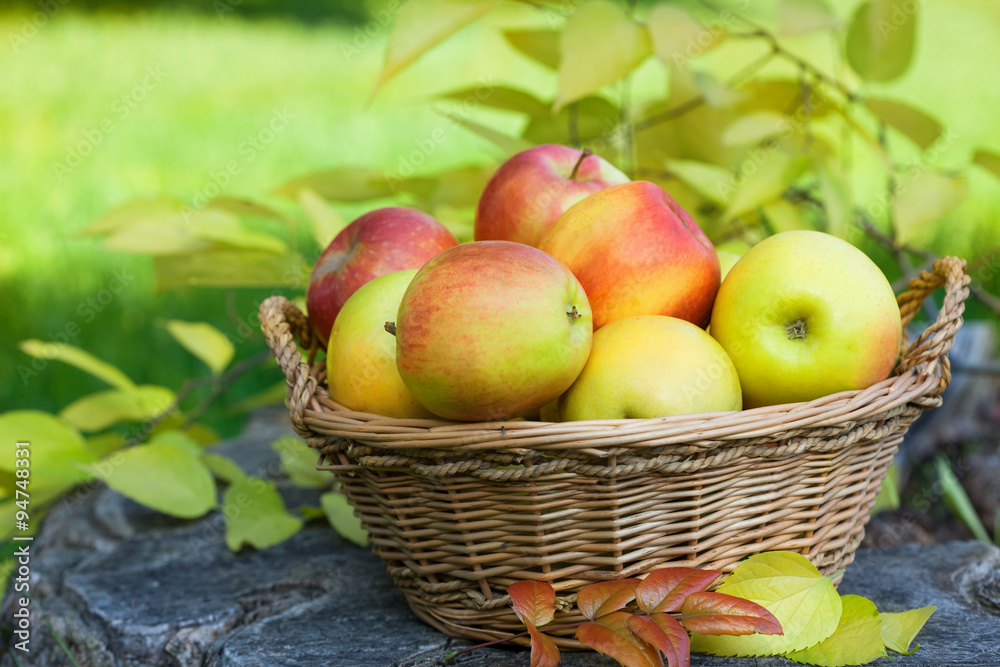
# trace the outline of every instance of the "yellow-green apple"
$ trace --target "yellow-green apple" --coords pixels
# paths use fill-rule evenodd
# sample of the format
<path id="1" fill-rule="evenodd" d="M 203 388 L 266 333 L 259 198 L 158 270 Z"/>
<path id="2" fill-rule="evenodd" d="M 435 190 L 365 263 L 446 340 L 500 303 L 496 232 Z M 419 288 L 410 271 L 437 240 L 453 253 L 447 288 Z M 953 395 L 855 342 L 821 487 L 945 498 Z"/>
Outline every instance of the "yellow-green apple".
<path id="1" fill-rule="evenodd" d="M 327 348 L 327 378 L 330 395 L 333 400 L 352 410 L 377 414 L 393 418 L 433 418 L 432 414 L 419 402 L 407 388 L 400 377 L 395 363 L 396 345 L 394 338 L 385 329 L 385 322 L 395 319 L 402 296 L 417 271 L 415 269 L 391 273 L 375 278 L 362 286 L 349 297 L 339 313 L 331 331 Z"/>
<path id="2" fill-rule="evenodd" d="M 811 400 L 831 393 L 862 389 L 889 376 L 898 355 L 901 333 L 900 313 L 891 287 L 879 268 L 861 251 L 835 236 L 813 231 L 787 231 L 768 238 L 754 246 L 732 269 L 721 286 L 712 315 L 711 333 L 732 358 L 739 374 L 747 408 Z"/>
<path id="3" fill-rule="evenodd" d="M 617 320 L 603 327 L 595 333 L 590 357 L 583 371 L 571 387 L 559 400 L 559 415 L 562 421 L 601 419 L 648 418 L 691 413 L 741 410 L 741 388 L 735 367 L 721 346 L 701 328 L 683 320 L 664 316 L 641 316 Z"/>
<path id="4" fill-rule="evenodd" d="M 627 176 L 588 149 L 581 150 L 554 144 L 546 144 L 537 146 L 514 155 L 501 166 L 486 185 L 479 201 L 475 222 L 475 240 L 506 240 L 537 246 L 542 237 L 567 209 L 594 192 L 630 181 Z"/>
<path id="5" fill-rule="evenodd" d="M 564 392 L 580 373 L 589 355 L 593 333 L 591 311 L 586 294 L 574 275 L 561 262 L 530 246 L 506 241 L 485 241 L 460 245 L 436 256 L 421 268 L 403 296 L 395 324 L 398 370 L 405 384 L 430 411 L 447 418 L 470 421 L 493 420 L 519 416 L 536 410 Z"/>
<path id="6" fill-rule="evenodd" d="M 575 274 L 586 291 L 594 312 L 595 329 L 625 317 L 648 315 L 672 316 L 703 326 L 707 323 L 720 280 L 719 262 L 714 247 L 693 219 L 660 186 L 644 181 L 634 181 L 599 191 L 571 207 L 541 241 L 539 248 L 565 263 Z"/>
<path id="7" fill-rule="evenodd" d="M 430 258 L 444 250 L 457 245 L 456 239 L 441 223 L 423 212 L 408 207 L 387 207 L 366 213 L 355 220 L 338 234 L 319 257 L 312 271 L 307 292 L 307 308 L 311 324 L 317 335 L 325 343 L 339 311 L 350 296 L 360 287 L 372 279 L 396 271 L 420 268 Z"/>

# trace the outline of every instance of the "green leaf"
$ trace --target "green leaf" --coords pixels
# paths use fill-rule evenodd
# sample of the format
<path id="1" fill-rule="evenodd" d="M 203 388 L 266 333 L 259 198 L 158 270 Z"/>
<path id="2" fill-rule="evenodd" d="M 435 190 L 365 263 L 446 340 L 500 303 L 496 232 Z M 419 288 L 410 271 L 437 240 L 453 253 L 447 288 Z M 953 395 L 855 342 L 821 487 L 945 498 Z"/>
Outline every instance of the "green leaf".
<path id="1" fill-rule="evenodd" d="M 442 115 L 489 142 L 500 148 L 505 156 L 510 156 L 529 148 L 533 145 L 519 138 L 503 134 L 497 131 L 458 115 L 454 115 L 443 111 L 439 111 Z"/>
<path id="2" fill-rule="evenodd" d="M 160 512 L 183 518 L 193 518 L 201 516 L 216 506 L 216 488 L 210 472 L 200 460 L 184 448 L 165 442 L 137 446 L 117 452 L 87 468 L 91 472 L 105 481 L 108 486 L 129 498 Z"/>
<path id="3" fill-rule="evenodd" d="M 883 511 L 896 509 L 900 506 L 899 487 L 899 474 L 898 467 L 894 464 L 889 466 L 886 475 L 882 482 L 880 490 L 876 496 L 870 514 L 873 516 Z"/>
<path id="4" fill-rule="evenodd" d="M 268 252 L 245 250 L 216 250 L 207 252 L 153 258 L 153 264 L 157 287 L 160 291 L 171 288 L 197 286 L 208 287 L 303 287 L 307 285 L 310 268 L 300 254 L 294 252 L 278 255 Z"/>
<path id="5" fill-rule="evenodd" d="M 881 627 L 881 637 L 885 647 L 895 652 L 905 655 L 910 655 L 920 648 L 918 644 L 910 651 L 910 645 L 930 617 L 936 610 L 936 606 L 929 606 L 897 613 L 880 613 Z"/>
<path id="6" fill-rule="evenodd" d="M 710 50 L 719 44 L 726 36 L 726 31 L 720 27 L 709 30 L 682 8 L 672 4 L 657 4 L 650 13 L 647 21 L 652 42 L 653 51 L 658 59 L 666 65 L 676 67 L 682 66 L 689 60 Z"/>
<path id="7" fill-rule="evenodd" d="M 238 218 L 228 211 L 216 209 L 206 209 L 161 215 L 136 221 L 111 232 L 104 244 L 106 248 L 126 252 L 156 256 L 165 256 L 209 251 L 213 249 L 232 248 L 263 251 L 278 254 L 287 252 L 287 246 L 279 239 L 265 233 L 253 231 L 244 227 Z"/>
<path id="8" fill-rule="evenodd" d="M 271 219 L 287 222 L 285 216 L 270 207 L 258 202 L 247 199 L 224 196 L 220 196 L 212 200 L 208 203 L 208 207 L 215 209 L 223 210 L 244 217 L 251 217 Z"/>
<path id="9" fill-rule="evenodd" d="M 593 0 L 578 8 L 569 18 L 561 38 L 561 58 L 559 71 L 558 94 L 555 105 L 557 110 L 569 103 L 596 92 L 605 86 L 620 81 L 651 54 L 652 46 L 648 30 L 630 19 L 621 6 L 609 0 Z"/>
<path id="10" fill-rule="evenodd" d="M 281 438 L 273 442 L 271 446 L 272 450 L 279 454 L 283 469 L 295 485 L 305 488 L 324 488 L 332 479 L 328 472 L 315 469 L 318 458 L 318 453 L 299 438 L 290 436 Z"/>
<path id="11" fill-rule="evenodd" d="M 122 389 L 134 389 L 136 385 L 124 373 L 114 366 L 98 359 L 86 351 L 71 345 L 45 342 L 35 339 L 30 339 L 20 342 L 19 349 L 24 353 L 36 358 L 48 360 L 56 360 L 76 367 L 98 378 L 112 386 Z"/>
<path id="12" fill-rule="evenodd" d="M 849 180 L 840 167 L 835 161 L 817 161 L 814 165 L 814 170 L 817 176 L 826 217 L 826 231 L 845 240 L 854 228 L 853 221 L 854 212 Z"/>
<path id="13" fill-rule="evenodd" d="M 245 476 L 230 485 L 224 494 L 222 511 L 226 519 L 226 542 L 231 551 L 237 551 L 247 543 L 257 549 L 263 549 L 282 542 L 297 533 L 303 525 L 302 520 L 288 513 L 284 503 L 274 484 L 254 476 Z"/>
<path id="14" fill-rule="evenodd" d="M 968 181 L 964 176 L 950 175 L 930 170 L 923 170 L 902 176 L 897 182 L 896 194 L 893 203 L 893 212 L 898 240 L 903 243 L 909 243 L 915 240 L 928 225 L 942 219 L 963 201 L 968 193 Z"/>
<path id="15" fill-rule="evenodd" d="M 824 0 L 781 0 L 778 8 L 779 34 L 790 35 L 840 28 L 840 21 L 830 9 Z"/>
<path id="16" fill-rule="evenodd" d="M 982 149 L 977 149 L 973 155 L 973 163 L 989 171 L 996 178 L 1000 179 L 1000 154 Z"/>
<path id="17" fill-rule="evenodd" d="M 193 423 L 184 430 L 184 434 L 193 442 L 200 447 L 204 447 L 219 441 L 221 439 L 218 433 L 212 428 L 200 423 Z"/>
<path id="18" fill-rule="evenodd" d="M 504 37 L 514 48 L 535 61 L 552 70 L 558 70 L 560 59 L 559 43 L 560 31 L 554 30 L 509 30 L 503 32 Z"/>
<path id="19" fill-rule="evenodd" d="M 988 534 L 963 487 L 953 472 L 947 459 L 944 455 L 938 455 L 935 460 L 935 464 L 943 495 L 946 504 L 951 510 L 981 542 L 991 544 Z"/>
<path id="20" fill-rule="evenodd" d="M 299 201 L 309 220 L 313 237 L 319 249 L 325 249 L 341 230 L 345 228 L 348 224 L 337 211 L 327 204 L 326 200 L 307 188 L 303 188 L 299 194 Z"/>
<path id="21" fill-rule="evenodd" d="M 31 477 L 31 489 L 44 489 L 54 494 L 92 478 L 90 474 L 79 468 L 78 464 L 88 464 L 97 459 L 94 453 L 88 448 L 79 432 L 65 421 L 53 415 L 39 411 L 9 411 L 0 415 L 0 470 L 13 474 L 16 469 L 15 460 L 16 442 L 29 442 Z M 36 492 L 31 491 L 33 499 Z"/>
<path id="22" fill-rule="evenodd" d="M 708 106 L 714 109 L 724 109 L 738 104 L 746 98 L 745 94 L 723 83 L 707 72 L 699 71 L 693 74 L 693 79 L 700 94 Z"/>
<path id="23" fill-rule="evenodd" d="M 758 160 L 748 157 L 744 164 L 753 163 L 756 167 L 753 171 L 746 169 L 746 175 L 740 174 L 738 178 L 734 178 L 723 191 L 728 193 L 729 197 L 728 205 L 724 217 L 730 219 L 753 210 L 758 206 L 779 198 L 786 189 L 799 178 L 809 164 L 809 159 L 801 155 L 794 155 L 779 149 L 775 149 L 765 155 L 762 159 Z"/>
<path id="24" fill-rule="evenodd" d="M 760 656 L 782 654 L 807 648 L 821 642 L 834 633 L 841 617 L 842 603 L 830 579 L 821 575 L 805 556 L 790 552 L 770 552 L 750 557 L 742 563 L 717 591 L 743 598 L 761 605 L 775 616 L 784 631 L 784 635 L 708 636 L 693 634 L 691 650 L 716 655 Z"/>
<path id="25" fill-rule="evenodd" d="M 883 645 L 878 611 L 872 602 L 863 597 L 855 595 L 845 595 L 841 597 L 842 603 L 842 614 L 836 630 L 833 635 L 816 645 L 804 650 L 786 654 L 785 657 L 799 663 L 814 665 L 821 667 L 839 667 L 866 664 L 886 655 Z"/>
<path id="26" fill-rule="evenodd" d="M 532 118 L 522 134 L 523 138 L 535 144 L 549 143 L 570 144 L 572 139 L 569 128 L 569 115 L 575 113 L 577 136 L 582 142 L 611 135 L 611 129 L 619 124 L 620 112 L 618 107 L 602 97 L 589 96 L 559 110 L 557 114 L 547 113 Z"/>
<path id="27" fill-rule="evenodd" d="M 492 86 L 489 90 L 489 94 L 484 97 L 479 94 L 479 90 L 475 86 L 447 93 L 440 97 L 460 101 L 471 99 L 486 107 L 526 114 L 530 116 L 551 116 L 551 104 L 544 102 L 528 92 L 505 86 Z"/>
<path id="28" fill-rule="evenodd" d="M 665 162 L 666 169 L 684 183 L 706 198 L 720 204 L 726 201 L 727 188 L 733 179 L 732 174 L 722 167 L 709 163 L 690 160 L 671 159 Z"/>
<path id="29" fill-rule="evenodd" d="M 847 34 L 846 49 L 848 63 L 864 80 L 885 82 L 896 78 L 906 71 L 912 59 L 915 41 L 918 3 L 907 0 L 870 0 L 857 8 Z"/>
<path id="30" fill-rule="evenodd" d="M 78 233 L 81 235 L 104 236 L 146 219 L 164 216 L 171 217 L 181 212 L 181 205 L 176 200 L 164 197 L 159 198 L 132 201 L 115 208 L 96 220 Z"/>
<path id="31" fill-rule="evenodd" d="M 186 432 L 176 429 L 171 429 L 157 432 L 147 444 L 169 445 L 177 448 L 185 452 L 195 458 L 200 459 L 202 452 L 198 444 L 188 436 Z"/>
<path id="32" fill-rule="evenodd" d="M 95 460 L 103 457 L 122 447 L 126 441 L 124 437 L 119 433 L 110 431 L 99 434 L 86 437 L 86 445 L 92 454 Z"/>
<path id="33" fill-rule="evenodd" d="M 229 365 L 235 353 L 235 348 L 229 339 L 220 331 L 210 324 L 203 322 L 188 322 L 177 320 L 167 320 L 166 329 L 177 342 L 189 352 L 200 359 L 211 369 L 212 373 L 217 375 Z"/>
<path id="34" fill-rule="evenodd" d="M 765 204 L 761 208 L 768 222 L 775 233 L 797 230 L 814 230 L 813 226 L 806 217 L 803 208 L 784 199 L 778 199 Z"/>
<path id="35" fill-rule="evenodd" d="M 148 420 L 164 412 L 175 401 L 175 393 L 169 388 L 151 385 L 144 385 L 129 389 L 116 389 L 97 392 L 76 400 L 60 412 L 60 417 L 80 430 L 89 433 L 101 431 L 119 423 L 129 421 L 136 422 Z"/>
<path id="36" fill-rule="evenodd" d="M 487 182 L 496 170 L 496 165 L 459 167 L 438 173 L 435 177 L 436 187 L 425 196 L 419 199 L 418 208 L 425 210 L 432 210 L 444 206 L 455 208 L 470 207 L 475 207 Z"/>
<path id="37" fill-rule="evenodd" d="M 758 144 L 768 138 L 780 134 L 785 126 L 786 119 L 783 114 L 768 110 L 762 110 L 749 113 L 741 116 L 727 126 L 722 136 L 722 141 L 725 145 L 738 146 Z"/>
<path id="38" fill-rule="evenodd" d="M 209 453 L 201 454 L 201 460 L 210 471 L 218 478 L 230 484 L 234 483 L 242 479 L 246 476 L 240 466 L 230 459 L 221 455 Z"/>
<path id="39" fill-rule="evenodd" d="M 355 514 L 353 508 L 343 494 L 336 492 L 332 492 L 321 495 L 321 504 L 330 524 L 339 535 L 359 546 L 364 547 L 368 544 L 368 534 Z"/>
<path id="40" fill-rule="evenodd" d="M 933 118 L 921 110 L 899 101 L 881 98 L 870 98 L 866 100 L 866 107 L 878 118 L 908 137 L 923 150 L 927 149 L 940 137 L 943 130 L 940 124 Z"/>
<path id="41" fill-rule="evenodd" d="M 288 197 L 298 198 L 302 190 L 308 189 L 328 200 L 350 202 L 361 202 L 391 197 L 395 192 L 390 182 L 389 176 L 386 172 L 363 166 L 345 166 L 305 175 L 287 182 L 275 190 L 275 194 Z"/>
<path id="42" fill-rule="evenodd" d="M 487 13 L 497 4 L 496 0 L 409 0 L 399 9 L 388 41 L 385 62 L 372 96 L 388 81 L 414 62 L 425 53 L 465 26 Z"/>

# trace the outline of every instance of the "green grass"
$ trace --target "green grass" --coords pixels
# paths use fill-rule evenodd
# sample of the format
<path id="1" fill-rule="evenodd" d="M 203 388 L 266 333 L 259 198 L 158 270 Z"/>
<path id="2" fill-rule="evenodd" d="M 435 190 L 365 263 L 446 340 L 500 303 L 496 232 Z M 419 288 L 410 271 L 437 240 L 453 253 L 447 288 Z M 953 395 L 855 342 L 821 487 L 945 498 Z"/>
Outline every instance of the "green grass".
<path id="1" fill-rule="evenodd" d="M 31 363 L 15 346 L 25 338 L 47 338 L 74 322 L 81 331 L 71 342 L 119 366 L 139 382 L 179 387 L 185 379 L 208 371 L 176 345 L 157 322 L 165 318 L 209 321 L 231 334 L 270 290 L 188 289 L 155 294 L 149 259 L 110 252 L 76 233 L 111 208 L 135 198 L 169 194 L 189 203 L 231 159 L 240 160 L 240 171 L 225 188 L 227 194 L 257 196 L 296 175 L 323 168 L 357 164 L 388 170 L 443 121 L 426 103 L 438 92 L 465 87 L 485 76 L 537 91 L 550 91 L 556 77 L 516 56 L 488 26 L 469 28 L 388 85 L 370 107 L 365 106 L 381 63 L 385 30 L 349 60 L 343 46 L 354 43 L 356 26 L 265 19 L 249 21 L 233 15 L 76 13 L 69 4 L 25 42 L 13 43 L 24 27 L 24 14 L 0 13 L 0 126 L 5 129 L 0 159 L 0 409 L 33 408 L 54 411 L 102 385 L 77 370 L 53 363 L 23 383 L 17 366 Z M 985 0 L 934 1 L 923 4 L 917 60 L 912 71 L 884 91 L 921 105 L 954 129 L 959 137 L 938 161 L 945 166 L 962 166 L 977 145 L 1000 151 L 1000 88 L 993 86 L 989 63 L 1000 61 L 1000 16 Z M 937 250 L 968 254 L 1000 244 L 1000 185 L 983 172 L 973 173 L 973 195 L 956 215 L 962 233 L 947 225 L 931 240 Z M 422 168 L 429 170 L 496 160 L 498 154 L 489 144 L 461 130 L 452 130 Z M 267 124 L 277 109 L 293 115 L 286 129 L 249 161 L 239 148 L 242 142 Z M 123 291 L 91 319 L 86 300 L 98 297 L 119 270 L 136 276 Z M 279 380 L 278 371 L 270 365 L 242 379 L 232 391 L 233 402 Z M 73 146 L 103 127 L 99 144 L 68 173 L 57 173 L 57 164 L 67 162 Z M 259 334 L 237 345 L 237 359 L 249 357 L 264 347 Z M 209 421 L 231 432 L 239 423 L 218 409 L 209 414 Z M 292 239 L 311 261 L 318 251 L 301 229 Z M 498 127 L 516 130 L 520 120 L 495 114 L 486 117 Z M 341 211 L 348 219 L 362 209 L 344 206 Z"/>

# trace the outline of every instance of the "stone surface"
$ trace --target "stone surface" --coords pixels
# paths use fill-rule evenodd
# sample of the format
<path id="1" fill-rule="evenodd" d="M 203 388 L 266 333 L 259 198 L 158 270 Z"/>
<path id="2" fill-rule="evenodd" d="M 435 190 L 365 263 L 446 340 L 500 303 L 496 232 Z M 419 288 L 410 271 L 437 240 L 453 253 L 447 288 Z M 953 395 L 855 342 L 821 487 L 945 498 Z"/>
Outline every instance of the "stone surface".
<path id="1" fill-rule="evenodd" d="M 54 634 L 58 633 L 80 666 L 201 665 L 216 667 L 335 666 L 340 667 L 429 667 L 440 664 L 444 653 L 466 644 L 444 636 L 416 620 L 375 556 L 338 538 L 326 525 L 312 524 L 290 540 L 269 550 L 230 553 L 223 542 L 223 522 L 217 513 L 197 521 L 181 521 L 152 512 L 103 487 L 97 486 L 77 492 L 54 507 L 34 547 L 32 586 L 34 623 L 30 657 L 20 660 L 20 665 L 70 665 Z M 923 647 L 913 656 L 898 658 L 892 665 L 1000 665 L 1000 550 L 969 541 L 930 546 L 913 545 L 861 552 L 848 570 L 840 592 L 863 594 L 887 612 L 935 604 L 939 608 L 917 640 Z M 247 471 L 267 478 L 279 478 L 280 464 L 268 445 L 289 429 L 279 412 L 257 416 L 243 437 L 217 448 L 241 463 Z M 469 667 L 527 667 L 525 651 L 493 648 L 462 655 L 453 664 Z M 740 660 L 693 656 L 692 666 L 767 667 L 794 663 L 778 658 Z M 567 667 L 595 667 L 615 663 L 594 653 L 565 653 L 561 664 Z M 317 504 L 317 494 L 278 483 L 288 505 Z M 9 624 L 12 609 L 9 591 L 3 607 L 4 624 Z M 0 659 L 0 665 L 15 665 L 8 651 Z"/>

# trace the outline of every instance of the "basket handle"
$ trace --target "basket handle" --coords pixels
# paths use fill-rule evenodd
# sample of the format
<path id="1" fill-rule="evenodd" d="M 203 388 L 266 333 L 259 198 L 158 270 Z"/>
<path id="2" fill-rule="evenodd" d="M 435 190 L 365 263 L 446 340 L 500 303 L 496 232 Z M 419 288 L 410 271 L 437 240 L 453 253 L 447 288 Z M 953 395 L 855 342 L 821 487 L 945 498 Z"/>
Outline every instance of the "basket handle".
<path id="1" fill-rule="evenodd" d="M 305 438 L 312 434 L 303 421 L 305 410 L 312 401 L 317 389 L 317 383 L 310 373 L 310 368 L 303 360 L 296 343 L 296 339 L 304 348 L 310 348 L 317 343 L 306 316 L 291 302 L 280 296 L 268 297 L 261 305 L 259 315 L 262 331 L 270 349 L 286 379 L 287 402 L 293 426 L 297 432 Z"/>
<path id="2" fill-rule="evenodd" d="M 969 286 L 971 280 L 965 271 L 966 260 L 949 256 L 935 260 L 932 271 L 921 271 L 919 276 L 911 279 L 908 290 L 897 298 L 903 324 L 903 350 L 896 372 L 901 373 L 925 364 L 922 374 L 934 373 L 935 362 L 939 362 L 941 371 L 938 385 L 930 394 L 935 396 L 942 393 L 951 380 L 950 364 L 947 353 L 954 344 L 954 336 L 963 322 L 964 304 L 970 293 Z M 930 325 L 911 343 L 907 344 L 906 327 L 920 310 L 925 299 L 940 286 L 945 286 L 945 297 L 936 321 Z"/>

